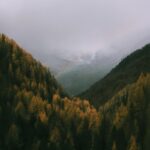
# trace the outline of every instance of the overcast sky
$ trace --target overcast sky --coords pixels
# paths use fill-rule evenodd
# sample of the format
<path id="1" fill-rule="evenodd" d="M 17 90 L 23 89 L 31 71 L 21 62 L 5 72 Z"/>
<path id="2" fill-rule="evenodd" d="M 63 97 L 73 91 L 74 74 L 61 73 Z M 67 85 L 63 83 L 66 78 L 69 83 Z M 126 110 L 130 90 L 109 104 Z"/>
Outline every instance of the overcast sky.
<path id="1" fill-rule="evenodd" d="M 42 60 L 46 55 L 50 58 L 55 58 L 55 56 L 69 59 L 73 59 L 77 60 L 81 55 L 85 55 L 94 56 L 95 52 L 110 54 L 118 52 L 124 54 L 134 50 L 134 49 L 142 46 L 150 41 L 150 0 L 0 0 L 0 32 L 4 33 L 13 38 L 23 47 L 33 54 L 35 56 Z"/>

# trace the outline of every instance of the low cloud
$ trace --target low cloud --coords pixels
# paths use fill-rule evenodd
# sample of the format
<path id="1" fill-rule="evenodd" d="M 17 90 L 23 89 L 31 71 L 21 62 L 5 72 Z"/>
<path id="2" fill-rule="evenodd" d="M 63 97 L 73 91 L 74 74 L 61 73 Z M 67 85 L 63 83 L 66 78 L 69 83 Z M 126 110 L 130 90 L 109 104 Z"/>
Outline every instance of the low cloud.
<path id="1" fill-rule="evenodd" d="M 149 16 L 150 12 L 150 0 L 115 0 L 111 1 L 101 0 L 34 0 L 30 1 L 24 0 L 1 0 L 0 5 L 0 32 L 2 32 L 13 38 L 34 55 L 42 61 L 44 56 L 49 56 L 49 58 L 56 56 L 61 58 L 70 59 L 75 59 L 77 62 L 77 59 L 84 58 L 88 59 L 87 56 L 92 56 L 92 60 L 96 52 L 102 53 L 106 55 L 114 53 L 120 53 L 125 54 L 129 52 L 134 50 L 134 48 L 138 48 L 150 41 L 150 20 Z"/>

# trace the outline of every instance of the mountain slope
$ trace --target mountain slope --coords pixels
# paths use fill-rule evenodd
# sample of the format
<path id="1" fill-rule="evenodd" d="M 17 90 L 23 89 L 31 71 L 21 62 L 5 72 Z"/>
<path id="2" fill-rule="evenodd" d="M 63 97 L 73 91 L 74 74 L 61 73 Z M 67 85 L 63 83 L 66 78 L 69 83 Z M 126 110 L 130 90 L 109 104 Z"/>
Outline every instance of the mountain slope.
<path id="1" fill-rule="evenodd" d="M 22 90 L 31 91 L 35 94 L 38 94 L 44 98 L 49 100 L 50 102 L 51 100 L 53 95 L 57 92 L 61 95 L 62 95 L 63 97 L 64 93 L 60 86 L 55 79 L 51 74 L 47 68 L 42 66 L 42 64 L 34 59 L 31 55 L 27 53 L 21 48 L 12 40 L 3 35 L 4 34 L 0 35 L 0 78 L 1 82 L 0 89 L 0 95 L 6 94 L 8 89 L 9 90 Z M 4 89 L 5 87 L 5 90 L 1 90 Z"/>
<path id="2" fill-rule="evenodd" d="M 118 61 L 119 55 L 117 59 L 115 54 L 112 58 L 112 55 L 108 55 L 106 56 L 105 54 L 98 52 L 97 52 L 94 57 L 90 58 L 90 56 L 88 56 L 84 59 L 81 61 L 83 61 L 82 63 L 75 66 L 70 69 L 57 77 L 57 79 L 63 86 L 66 91 L 72 96 L 76 95 L 84 91 L 89 88 L 92 84 L 104 77 Z M 105 61 L 108 60 L 107 62 Z"/>
<path id="3" fill-rule="evenodd" d="M 72 96 L 76 95 L 84 91 L 88 88 L 94 83 L 101 78 L 108 72 L 108 68 L 102 68 L 98 70 L 98 67 L 97 69 L 91 66 L 87 65 L 81 65 L 77 67 L 64 73 L 57 77 L 57 79 L 63 86 L 65 90 L 66 91 Z"/>
<path id="4" fill-rule="evenodd" d="M 99 128 L 99 115 L 95 108 L 89 104 L 86 100 L 82 101 L 78 99 L 69 100 L 68 98 L 64 98 L 65 94 L 57 83 L 54 77 L 50 74 L 49 70 L 41 65 L 41 63 L 36 61 L 31 55 L 27 53 L 21 48 L 12 40 L 8 38 L 4 35 L 0 35 L 0 104 L 0 149 L 5 150 L 18 150 L 22 149 L 27 150 L 67 150 L 65 149 L 71 150 L 90 149 L 93 145 L 92 135 L 96 135 L 95 128 Z M 83 139 L 84 136 L 88 136 L 87 137 Z"/>
<path id="5" fill-rule="evenodd" d="M 103 120 L 101 126 L 102 134 L 101 132 L 102 136 L 101 138 L 105 140 L 104 141 L 105 145 L 103 145 L 102 149 L 108 149 L 106 150 L 112 149 L 109 147 L 111 147 L 118 150 L 131 150 L 129 149 L 137 150 L 141 149 L 142 150 L 148 150 L 150 147 L 149 140 L 150 134 L 149 130 L 150 120 L 149 114 L 150 116 L 150 74 L 141 74 L 137 81 L 129 85 L 128 85 L 116 94 L 107 102 L 104 105 L 100 106 L 99 110 L 100 114 L 103 114 Z"/>
<path id="6" fill-rule="evenodd" d="M 114 69 L 102 79 L 93 85 L 87 90 L 79 95 L 79 97 L 84 98 L 90 99 L 92 104 L 96 105 L 94 106 L 99 106 L 99 105 L 104 103 L 109 99 L 116 93 L 121 89 L 128 84 L 135 82 L 141 73 L 141 72 L 146 73 L 146 72 L 150 72 L 150 45 L 147 45 L 141 49 L 134 52 L 121 61 Z"/>

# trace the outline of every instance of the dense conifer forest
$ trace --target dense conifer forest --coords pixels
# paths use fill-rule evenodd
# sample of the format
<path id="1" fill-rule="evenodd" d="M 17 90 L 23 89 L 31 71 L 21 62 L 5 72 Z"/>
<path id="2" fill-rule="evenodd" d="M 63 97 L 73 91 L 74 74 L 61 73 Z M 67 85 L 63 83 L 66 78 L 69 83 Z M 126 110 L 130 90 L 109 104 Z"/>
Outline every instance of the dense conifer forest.
<path id="1" fill-rule="evenodd" d="M 125 59 L 115 68 L 111 71 L 119 70 L 122 71 L 122 68 L 128 67 L 127 64 L 131 65 L 130 61 L 137 62 L 140 66 L 140 72 L 137 74 L 135 70 L 135 78 L 130 76 L 130 71 L 127 79 L 128 81 L 132 78 L 130 82 L 125 82 L 124 86 L 120 86 L 115 92 L 113 90 L 113 95 L 109 96 L 106 102 L 100 105 L 93 106 L 88 99 L 75 98 L 69 98 L 60 85 L 59 85 L 50 71 L 19 46 L 12 40 L 2 34 L 0 37 L 0 149 L 3 150 L 79 150 L 149 150 L 150 146 L 149 140 L 150 136 L 150 78 L 149 67 L 147 70 L 148 57 L 150 57 L 150 46 L 147 46 L 140 50 L 130 55 Z M 107 89 L 112 89 L 112 86 L 117 86 L 121 81 L 120 85 L 122 85 L 122 79 L 120 82 L 119 78 L 115 78 L 111 83 L 111 87 L 108 83 Z M 141 53 L 136 61 L 135 58 L 136 53 Z M 110 73 L 106 78 L 112 74 Z"/>

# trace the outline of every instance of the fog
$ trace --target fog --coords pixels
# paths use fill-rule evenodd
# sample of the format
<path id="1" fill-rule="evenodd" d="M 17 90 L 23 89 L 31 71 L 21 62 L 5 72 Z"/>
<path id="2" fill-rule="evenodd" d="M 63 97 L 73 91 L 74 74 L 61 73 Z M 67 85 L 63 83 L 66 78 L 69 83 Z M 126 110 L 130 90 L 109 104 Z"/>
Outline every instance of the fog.
<path id="1" fill-rule="evenodd" d="M 29 0 L 0 0 L 0 32 L 5 34 L 16 40 L 20 45 L 26 49 L 45 64 L 55 67 L 57 61 L 65 60 L 73 62 L 72 64 L 78 63 L 93 59 L 97 53 L 104 55 L 118 55 L 118 57 L 122 57 L 137 48 L 139 48 L 150 42 L 150 0 L 115 0 L 111 1 L 105 0 Z"/>

